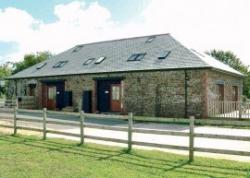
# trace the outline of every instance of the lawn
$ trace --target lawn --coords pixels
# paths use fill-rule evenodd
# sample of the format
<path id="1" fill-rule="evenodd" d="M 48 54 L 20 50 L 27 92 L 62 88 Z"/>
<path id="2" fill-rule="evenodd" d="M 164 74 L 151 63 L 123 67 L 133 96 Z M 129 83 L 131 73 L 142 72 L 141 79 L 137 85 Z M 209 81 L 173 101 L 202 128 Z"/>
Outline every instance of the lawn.
<path id="1" fill-rule="evenodd" d="M 93 144 L 88 144 L 84 146 L 79 146 L 76 142 L 56 139 L 49 139 L 44 141 L 37 137 L 23 136 L 12 136 L 0 134 L 0 178 L 57 178 L 84 177 L 101 178 L 105 177 L 116 178 L 122 178 L 131 177 L 133 178 L 148 177 L 152 178 L 157 177 L 232 177 L 250 177 L 250 164 L 231 161 L 202 158 L 196 158 L 194 162 L 189 163 L 186 156 L 183 156 L 156 151 L 133 150 L 130 154 L 125 152 L 127 151 L 117 147 L 111 147 Z"/>

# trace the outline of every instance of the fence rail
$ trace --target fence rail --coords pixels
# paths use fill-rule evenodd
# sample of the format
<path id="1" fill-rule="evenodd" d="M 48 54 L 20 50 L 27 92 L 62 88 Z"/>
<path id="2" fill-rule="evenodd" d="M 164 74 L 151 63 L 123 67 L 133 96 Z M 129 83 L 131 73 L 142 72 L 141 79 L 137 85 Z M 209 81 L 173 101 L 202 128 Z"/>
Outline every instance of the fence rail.
<path id="1" fill-rule="evenodd" d="M 246 141 L 250 141 L 250 137 L 242 136 L 225 135 L 211 134 L 199 133 L 195 133 L 195 121 L 194 117 L 189 117 L 191 118 L 185 121 L 189 121 L 189 132 L 183 132 L 151 129 L 135 128 L 134 129 L 133 124 L 134 117 L 132 113 L 126 116 L 109 115 L 91 114 L 87 114 L 83 112 L 73 114 L 72 116 L 79 116 L 79 121 L 65 121 L 47 120 L 47 114 L 52 112 L 46 109 L 42 110 L 30 111 L 32 110 L 17 109 L 15 106 L 14 113 L 14 122 L 13 126 L 0 124 L 0 127 L 10 128 L 14 128 L 14 136 L 18 130 L 27 130 L 39 132 L 43 133 L 43 138 L 46 139 L 48 134 L 55 134 L 62 135 L 66 136 L 79 137 L 81 144 L 85 144 L 85 139 L 90 139 L 121 143 L 127 144 L 129 150 L 131 150 L 133 145 L 154 147 L 171 149 L 184 150 L 189 151 L 189 159 L 191 162 L 194 158 L 194 152 L 206 152 L 224 154 L 238 155 L 245 156 L 250 156 L 250 152 L 246 151 L 226 150 L 222 149 L 206 148 L 195 147 L 194 144 L 196 138 L 220 139 L 233 140 Z M 189 144 L 186 146 L 182 146 L 166 144 L 144 142 L 140 141 L 133 141 L 133 133 L 141 133 L 146 134 L 161 135 L 176 136 L 185 137 L 189 138 Z M 127 139 L 122 139 L 105 137 L 89 135 L 85 133 L 85 128 L 91 128 L 108 130 L 117 131 L 127 132 Z M 128 124 L 127 127 L 115 126 L 100 125 L 87 123 L 85 121 L 86 118 L 106 119 L 126 119 Z M 63 125 L 74 126 L 80 128 L 80 133 L 73 133 L 60 131 L 56 130 L 52 130 L 47 128 L 47 124 Z M 41 119 L 30 118 L 26 118 L 22 117 L 17 113 L 21 111 L 21 112 L 25 111 L 31 113 L 42 113 L 42 117 L 38 117 Z M 42 128 L 34 128 L 30 127 L 18 126 L 18 121 L 31 122 L 42 123 Z M 61 113 L 57 112 L 53 111 L 53 113 Z M 226 121 L 223 122 L 226 123 Z"/>

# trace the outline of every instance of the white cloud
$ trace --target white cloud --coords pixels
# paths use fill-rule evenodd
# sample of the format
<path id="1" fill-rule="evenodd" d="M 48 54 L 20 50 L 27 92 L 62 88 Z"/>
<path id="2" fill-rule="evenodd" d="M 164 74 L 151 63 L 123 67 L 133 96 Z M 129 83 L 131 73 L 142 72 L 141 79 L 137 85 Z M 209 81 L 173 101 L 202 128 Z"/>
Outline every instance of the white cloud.
<path id="1" fill-rule="evenodd" d="M 144 18 L 148 28 L 151 28 L 152 31 L 157 31 L 162 32 L 166 31 L 171 33 L 175 36 L 182 42 L 197 49 L 204 51 L 214 48 L 226 50 L 231 50 L 238 54 L 246 64 L 250 64 L 250 56 L 248 52 L 250 37 L 249 33 L 250 29 L 250 23 L 249 19 L 250 15 L 250 0 L 206 0 L 208 1 L 192 0 L 187 1 L 179 0 L 152 0 L 143 13 Z"/>
<path id="2" fill-rule="evenodd" d="M 22 10 L 14 8 L 8 8 L 0 11 L 0 24 L 2 24 L 0 30 L 0 41 L 13 41 L 19 43 L 19 52 L 5 57 L 12 57 L 13 60 L 18 59 L 25 53 L 45 50 L 49 50 L 55 53 L 60 52 L 77 44 L 81 43 L 127 37 L 158 33 L 165 33 L 169 32 L 186 45 L 203 51 L 214 48 L 234 51 L 245 63 L 250 64 L 248 60 L 250 56 L 248 52 L 250 37 L 248 34 L 250 30 L 250 22 L 248 18 L 250 17 L 250 1 L 246 0 L 202 0 L 191 0 L 187 1 L 179 0 L 151 0 L 136 20 L 132 20 L 128 23 L 122 24 L 113 20 L 110 11 L 96 2 L 87 5 L 82 1 L 74 1 L 70 3 L 57 5 L 54 9 L 54 13 L 58 19 L 55 22 L 47 24 L 35 19 L 29 14 Z"/>

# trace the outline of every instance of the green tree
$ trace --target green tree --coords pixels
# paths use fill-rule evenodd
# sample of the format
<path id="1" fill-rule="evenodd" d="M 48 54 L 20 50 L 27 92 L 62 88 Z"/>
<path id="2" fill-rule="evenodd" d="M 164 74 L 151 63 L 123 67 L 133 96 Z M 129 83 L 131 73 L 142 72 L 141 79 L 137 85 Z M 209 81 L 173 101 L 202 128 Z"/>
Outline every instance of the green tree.
<path id="1" fill-rule="evenodd" d="M 9 76 L 10 74 L 11 76 L 11 69 L 8 63 L 7 63 L 0 65 L 0 99 L 6 92 L 6 81 L 3 79 Z"/>
<path id="2" fill-rule="evenodd" d="M 29 67 L 41 62 L 47 59 L 53 55 L 50 52 L 46 51 L 44 52 L 38 52 L 35 54 L 27 54 L 25 55 L 23 60 L 19 62 L 14 63 L 13 66 L 12 74 L 18 73 L 19 72 L 27 68 L 29 68 Z"/>
<path id="3" fill-rule="evenodd" d="M 213 50 L 206 52 L 207 54 L 228 65 L 245 75 L 243 82 L 243 95 L 248 96 L 246 97 L 250 98 L 250 75 L 249 66 L 244 65 L 240 59 L 234 53 L 230 51 L 225 51 L 213 49 Z"/>

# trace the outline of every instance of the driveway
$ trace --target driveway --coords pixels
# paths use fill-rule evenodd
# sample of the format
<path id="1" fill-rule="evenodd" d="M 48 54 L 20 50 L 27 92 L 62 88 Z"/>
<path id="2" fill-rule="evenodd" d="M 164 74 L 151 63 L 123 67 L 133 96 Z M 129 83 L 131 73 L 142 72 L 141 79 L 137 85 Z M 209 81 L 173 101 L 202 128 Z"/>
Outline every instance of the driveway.
<path id="1" fill-rule="evenodd" d="M 195 138 L 195 146 L 198 147 L 211 148 L 233 150 L 246 151 L 250 151 L 250 142 L 242 141 L 234 141 L 221 139 L 217 139 Z M 189 142 L 188 137 L 178 136 L 157 135 L 153 134 L 133 133 L 133 141 L 140 141 L 154 143 L 167 144 L 181 146 L 188 146 Z M 244 129 L 221 128 L 217 127 L 199 126 L 195 126 L 195 133 L 209 133 L 213 134 L 241 136 L 246 136 L 250 137 L 250 130 Z M 135 122 L 133 125 L 134 128 L 154 129 L 175 131 L 184 132 L 189 132 L 189 128 L 188 125 L 169 124 L 161 123 Z M 118 131 L 102 130 L 98 129 L 86 128 L 85 130 L 85 134 L 89 135 L 105 137 L 122 139 L 127 140 L 127 132 Z M 115 126 L 127 127 L 127 121 L 110 119 L 86 119 L 86 123 Z M 228 159 L 250 162 L 250 157 L 217 154 L 207 153 L 201 153 L 195 152 L 195 155 Z M 73 126 L 64 126 L 49 124 L 47 126 L 48 129 L 53 129 L 66 132 L 75 133 L 80 133 L 80 128 Z M 57 114 L 49 114 L 48 118 L 52 120 L 57 119 L 55 120 L 79 121 L 79 118 L 75 116 L 71 117 L 67 115 Z M 152 149 L 171 152 L 176 153 L 188 155 L 187 151 L 172 150 L 156 148 L 137 146 L 133 146 L 145 149 Z M 103 144 L 126 147 L 127 145 L 123 144 L 108 142 L 92 140 L 87 139 L 86 142 L 91 142 Z M 43 128 L 41 123 L 31 123 L 18 121 L 18 125 Z M 65 138 L 79 141 L 79 138 L 57 135 L 49 134 L 48 137 Z M 42 114 L 30 114 L 22 112 L 23 113 L 19 113 L 21 117 L 38 117 Z M 3 118 L 12 118 L 14 114 L 6 113 L 0 113 L 0 122 Z M 4 119 L 4 121 L 12 125 L 12 120 L 8 119 Z"/>

